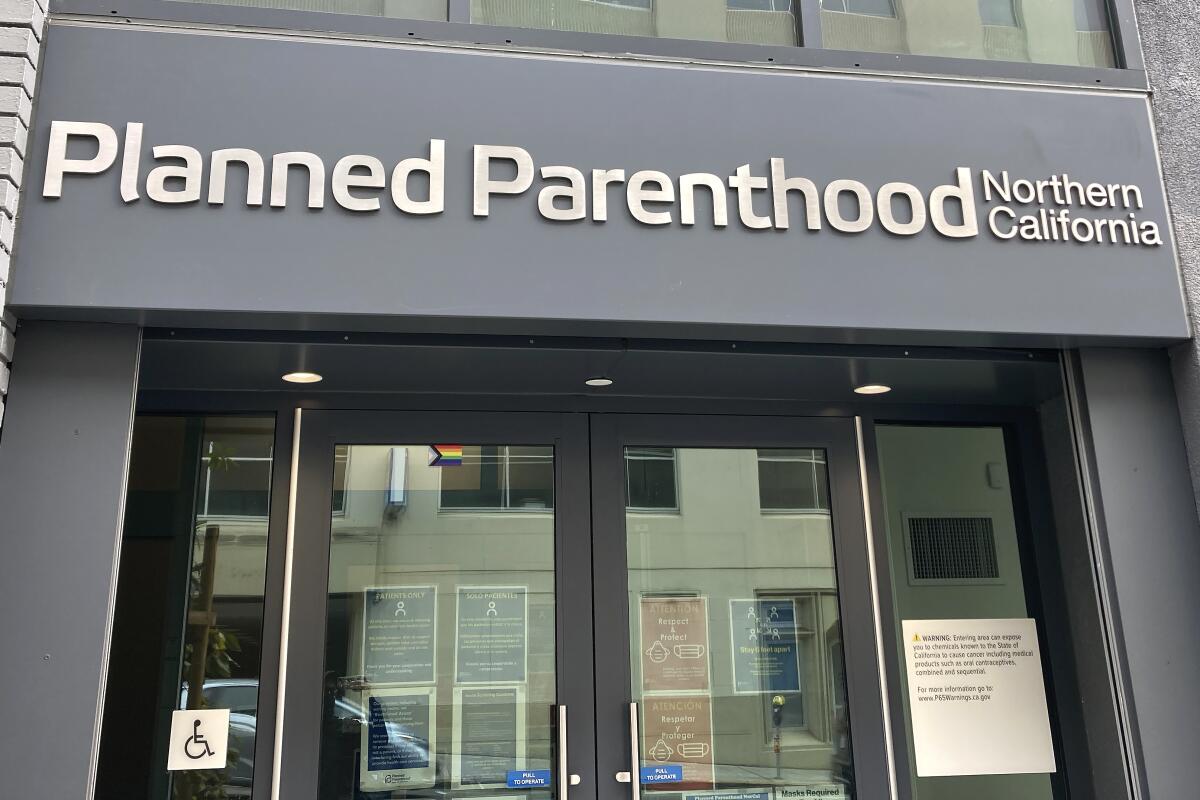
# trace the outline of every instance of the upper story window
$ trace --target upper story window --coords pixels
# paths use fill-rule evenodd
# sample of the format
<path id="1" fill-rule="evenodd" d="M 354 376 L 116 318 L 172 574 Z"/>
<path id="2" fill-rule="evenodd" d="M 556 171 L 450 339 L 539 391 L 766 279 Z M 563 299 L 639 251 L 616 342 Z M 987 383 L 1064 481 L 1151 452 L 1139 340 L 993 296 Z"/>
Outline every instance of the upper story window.
<path id="1" fill-rule="evenodd" d="M 588 0 L 586 1 L 607 5 L 645 10 L 650 10 L 652 0 Z"/>
<path id="2" fill-rule="evenodd" d="M 822 8 L 826 11 L 887 17 L 896 17 L 896 11 L 892 0 L 822 0 Z"/>
<path id="3" fill-rule="evenodd" d="M 677 472 L 676 464 L 677 454 L 673 448 L 657 447 L 629 447 L 625 449 L 626 499 L 626 510 L 662 512 L 675 512 L 679 511 Z"/>
<path id="4" fill-rule="evenodd" d="M 332 508 L 334 515 L 345 515 L 347 500 L 346 484 L 348 476 L 349 462 L 349 445 L 337 445 L 335 448 Z"/>
<path id="5" fill-rule="evenodd" d="M 981 20 L 984 25 L 990 25 L 1008 27 L 1018 27 L 1018 17 L 1016 7 L 1016 0 L 979 0 L 979 7 Z"/>
<path id="6" fill-rule="evenodd" d="M 758 449 L 759 507 L 764 512 L 788 513 L 829 512 L 829 497 L 826 458 L 823 450 L 806 448 L 798 449 L 777 449 Z"/>
<path id="7" fill-rule="evenodd" d="M 811 0 L 811 6 L 788 0 L 487 0 L 320 0 L 184 0 L 211 4 L 354 14 L 418 21 L 468 22 L 495 27 L 637 37 L 793 47 L 803 42 L 834 50 L 1109 68 L 1118 65 L 1109 20 L 1108 0 L 923 0 L 919 3 L 896 0 Z M 594 49 L 582 39 L 566 41 L 566 48 Z M 539 45 L 538 36 L 532 35 L 521 43 Z M 628 41 L 620 42 L 620 53 L 629 51 Z M 605 44 L 597 38 L 596 50 L 606 50 Z M 550 45 L 563 47 L 563 39 L 555 39 Z M 448 40 L 462 34 L 447 33 Z"/>
<path id="8" fill-rule="evenodd" d="M 758 44 L 793 45 L 798 44 L 798 31 L 791 0 L 728 0 L 724 3 L 698 3 L 693 0 L 520 0 L 473 0 L 471 7 L 471 22 L 510 27 L 542 28 L 555 30 Z"/>
<path id="9" fill-rule="evenodd" d="M 228 426 L 214 435 L 206 438 L 202 444 L 201 481 L 198 487 L 197 515 L 204 519 L 224 517 L 266 518 L 269 508 L 270 473 L 272 461 L 272 440 L 252 430 L 246 431 Z"/>
<path id="10" fill-rule="evenodd" d="M 792 0 L 728 0 L 727 4 L 728 10 L 792 12 Z"/>
<path id="11" fill-rule="evenodd" d="M 1107 9 L 1104 3 L 1091 0 L 1074 0 L 1076 27 L 1080 32 L 1101 32 L 1106 33 L 1110 30 Z"/>
<path id="12" fill-rule="evenodd" d="M 461 464 L 440 469 L 439 508 L 444 511 L 504 511 L 545 512 L 554 508 L 554 452 L 552 447 L 535 446 L 485 445 L 481 446 L 463 446 Z"/>
<path id="13" fill-rule="evenodd" d="M 1070 65 L 1092 67 L 1115 67 L 1116 61 L 1108 25 L 1107 0 L 1074 0 L 1073 15 L 1063 3 L 1044 0 L 928 0 L 919 4 L 895 3 L 891 0 L 821 0 L 821 47 L 832 49 Z"/>

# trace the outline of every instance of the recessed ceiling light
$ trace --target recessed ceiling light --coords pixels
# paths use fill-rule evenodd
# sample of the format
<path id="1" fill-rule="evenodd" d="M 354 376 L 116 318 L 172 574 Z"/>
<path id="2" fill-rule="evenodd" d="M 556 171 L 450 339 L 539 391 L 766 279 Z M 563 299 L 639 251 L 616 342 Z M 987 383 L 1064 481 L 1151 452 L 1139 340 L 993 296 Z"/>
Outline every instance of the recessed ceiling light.
<path id="1" fill-rule="evenodd" d="M 323 380 L 323 376 L 314 372 L 298 371 L 285 374 L 281 379 L 289 383 L 304 384 L 316 383 Z"/>
<path id="2" fill-rule="evenodd" d="M 592 387 L 605 387 L 613 385 L 613 380 L 607 377 L 597 376 L 585 380 L 585 384 Z"/>
<path id="3" fill-rule="evenodd" d="M 879 384 L 866 384 L 854 388 L 853 392 L 863 395 L 875 395 L 887 393 L 892 390 L 890 386 Z"/>

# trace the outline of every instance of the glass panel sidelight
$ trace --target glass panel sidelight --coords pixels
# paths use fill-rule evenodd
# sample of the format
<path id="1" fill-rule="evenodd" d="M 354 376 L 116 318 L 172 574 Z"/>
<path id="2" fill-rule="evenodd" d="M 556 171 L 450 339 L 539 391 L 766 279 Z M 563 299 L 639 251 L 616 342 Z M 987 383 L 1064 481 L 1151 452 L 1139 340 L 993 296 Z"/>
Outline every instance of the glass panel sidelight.
<path id="1" fill-rule="evenodd" d="M 914 800 L 993 799 L 1054 800 L 1065 796 L 1065 787 L 1056 784 L 1050 731 L 1058 720 L 1048 714 L 1047 693 L 1033 664 L 1040 664 L 1039 636 L 1027 634 L 1018 653 L 1022 670 L 1035 676 L 1022 692 L 1022 715 L 1004 719 L 1008 727 L 1022 726 L 1024 748 L 996 745 L 996 725 L 962 726 L 955 736 L 960 748 L 939 745 L 929 723 L 914 731 L 914 694 L 926 690 L 909 684 L 926 672 L 949 694 L 959 694 L 1010 666 L 1010 658 L 990 640 L 1013 636 L 1012 631 L 1032 627 L 1040 613 L 1038 599 L 1027 594 L 1030 566 L 1022 560 L 1023 545 L 1015 511 L 1003 428 L 985 427 L 880 425 L 876 430 L 898 640 L 904 673 L 900 680 Z M 923 654 L 913 648 L 909 631 L 936 627 L 955 636 L 952 644 L 929 644 Z M 1044 764 L 1012 769 L 1012 762 L 1026 763 L 1031 753 Z M 977 719 L 987 719 L 988 708 L 974 710 Z M 963 750 L 986 755 L 977 759 L 964 758 Z M 930 668 L 933 657 L 945 668 Z M 986 757 L 990 753 L 1004 753 L 1002 758 Z M 1000 628 L 1002 635 L 983 636 Z"/>
<path id="2" fill-rule="evenodd" d="M 671 454 L 676 501 L 656 514 L 628 494 L 626 518 L 630 617 L 632 696 L 640 707 L 641 791 L 657 797 L 716 790 L 739 790 L 749 798 L 854 797 L 854 791 L 841 626 L 825 451 L 821 449 L 653 449 Z M 637 485 L 648 448 L 626 448 L 626 486 Z"/>
<path id="3" fill-rule="evenodd" d="M 554 451 L 553 447 L 489 445 L 339 445 L 336 449 L 333 494 L 318 797 L 326 800 L 404 798 L 550 798 L 553 748 L 552 707 L 556 700 Z"/>
<path id="4" fill-rule="evenodd" d="M 274 419 L 230 416 L 188 417 L 139 414 L 134 425 L 123 536 L 95 796 L 96 800 L 213 800 L 250 797 L 254 778 L 274 428 Z M 178 710 L 203 711 L 228 710 L 226 767 L 167 772 L 173 713 Z"/>

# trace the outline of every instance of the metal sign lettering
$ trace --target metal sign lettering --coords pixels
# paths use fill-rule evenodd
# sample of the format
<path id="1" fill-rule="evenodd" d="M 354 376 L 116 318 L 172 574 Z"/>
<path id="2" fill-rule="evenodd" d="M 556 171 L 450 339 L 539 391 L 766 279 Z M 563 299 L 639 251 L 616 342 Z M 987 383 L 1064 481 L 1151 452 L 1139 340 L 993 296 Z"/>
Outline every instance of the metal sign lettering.
<path id="1" fill-rule="evenodd" d="M 712 204 L 708 214 L 715 229 L 729 226 L 728 192 L 734 193 L 738 221 L 748 230 L 782 230 L 790 228 L 789 194 L 803 197 L 806 231 L 821 231 L 823 218 L 834 232 L 857 235 L 875 226 L 899 237 L 913 237 L 929 228 L 946 239 L 976 238 L 981 232 L 977 196 L 987 202 L 985 231 L 997 239 L 1045 243 L 1068 242 L 1157 247 L 1164 243 L 1159 220 L 1138 217 L 1144 207 L 1142 187 L 1062 174 L 1014 176 L 1007 171 L 948 164 L 951 182 L 924 188 L 910 182 L 892 181 L 875 188 L 854 178 L 837 178 L 821 185 L 807 177 L 789 174 L 784 157 L 768 156 L 769 169 L 757 175 L 747 163 L 726 178 L 714 173 L 686 173 L 675 178 L 659 170 L 591 169 L 591 187 L 582 169 L 564 164 L 536 167 L 531 153 L 522 147 L 475 144 L 473 148 L 472 203 L 474 217 L 489 217 L 493 197 L 528 194 L 538 173 L 547 184 L 537 192 L 536 209 L 545 220 L 608 222 L 607 186 L 624 184 L 628 211 L 636 222 L 646 225 L 695 225 L 697 198 Z M 300 165 L 307 173 L 307 208 L 325 208 L 327 164 L 311 151 L 263 154 L 249 148 L 224 148 L 207 154 L 192 146 L 176 144 L 155 145 L 151 159 L 158 164 L 142 175 L 144 124 L 128 122 L 119 146 L 117 130 L 103 123 L 56 120 L 51 123 L 42 197 L 62 198 L 66 176 L 87 176 L 112 172 L 120 151 L 122 164 L 115 173 L 123 202 L 138 202 L 142 185 L 149 203 L 225 205 L 226 177 L 231 163 L 249 172 L 246 206 L 263 206 L 269 168 L 269 206 L 280 209 L 287 205 L 289 168 Z M 391 171 L 390 195 L 396 209 L 404 214 L 424 215 L 444 213 L 446 141 L 437 137 L 429 142 L 428 155 L 401 159 Z M 377 212 L 383 207 L 378 197 L 364 197 L 361 192 L 388 189 L 383 159 L 372 155 L 350 154 L 335 161 L 328 188 L 336 204 L 351 212 Z M 414 200 L 409 182 L 414 174 L 425 175 L 428 196 Z M 92 158 L 67 158 L 72 142 L 96 150 Z M 754 201 L 760 192 L 771 200 L 771 213 L 758 213 Z M 516 172 L 511 178 L 493 177 L 502 168 Z M 207 198 L 200 197 L 202 184 L 208 183 Z"/>

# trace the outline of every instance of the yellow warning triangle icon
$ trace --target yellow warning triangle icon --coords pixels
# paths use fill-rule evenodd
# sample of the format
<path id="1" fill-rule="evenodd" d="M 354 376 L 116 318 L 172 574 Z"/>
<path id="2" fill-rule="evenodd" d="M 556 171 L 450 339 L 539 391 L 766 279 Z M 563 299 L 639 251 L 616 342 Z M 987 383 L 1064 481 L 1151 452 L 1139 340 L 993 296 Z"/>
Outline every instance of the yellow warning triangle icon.
<path id="1" fill-rule="evenodd" d="M 921 640 L 921 636 L 920 638 L 919 634 L 914 634 L 913 639 L 914 642 L 920 642 Z"/>

